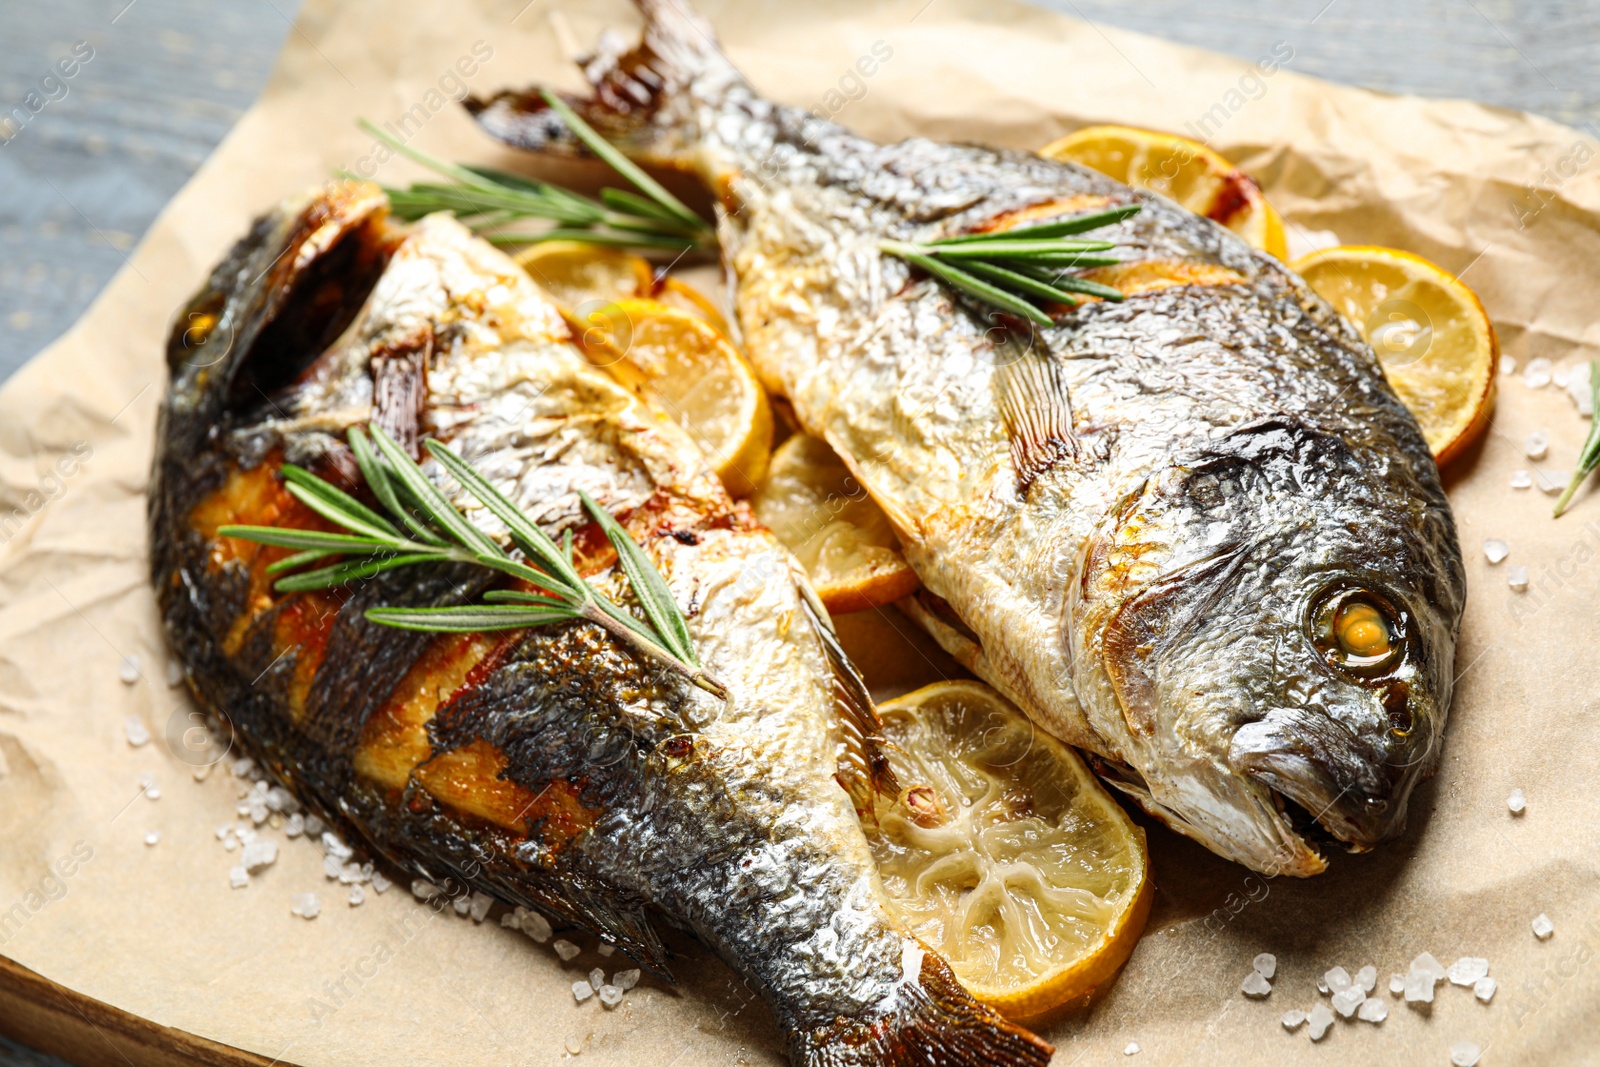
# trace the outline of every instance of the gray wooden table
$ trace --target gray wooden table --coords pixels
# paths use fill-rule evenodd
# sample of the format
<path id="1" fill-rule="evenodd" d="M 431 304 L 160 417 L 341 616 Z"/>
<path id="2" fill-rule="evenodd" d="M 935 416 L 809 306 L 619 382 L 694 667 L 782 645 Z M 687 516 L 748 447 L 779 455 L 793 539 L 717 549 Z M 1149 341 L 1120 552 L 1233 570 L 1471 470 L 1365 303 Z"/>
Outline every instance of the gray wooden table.
<path id="1" fill-rule="evenodd" d="M 0 381 L 73 323 L 122 263 L 151 222 L 259 93 L 298 7 L 298 0 L 237 0 L 226 4 L 187 0 L 56 0 L 48 4 L 0 0 Z M 1600 80 L 1595 77 L 1595 44 L 1600 41 L 1600 4 L 1558 0 L 1237 0 L 1227 6 L 1201 0 L 1037 0 L 1046 6 L 1097 24 L 1121 26 L 1249 59 L 1268 53 L 1280 40 L 1294 47 L 1292 70 L 1376 89 L 1468 98 L 1538 112 L 1599 134 Z M 65 1065 L 0 1039 L 0 1063 Z M 24 105 L 34 91 L 46 104 L 17 128 L 6 128 L 3 116 Z M 65 58 L 73 74 L 63 79 L 56 64 Z"/>

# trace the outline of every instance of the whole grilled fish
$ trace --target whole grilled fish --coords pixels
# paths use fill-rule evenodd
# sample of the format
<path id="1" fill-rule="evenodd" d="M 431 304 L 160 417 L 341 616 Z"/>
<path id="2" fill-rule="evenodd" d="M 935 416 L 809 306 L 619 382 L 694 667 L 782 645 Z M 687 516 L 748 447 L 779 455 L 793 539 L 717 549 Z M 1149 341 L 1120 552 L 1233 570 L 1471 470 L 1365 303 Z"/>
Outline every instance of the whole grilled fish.
<path id="1" fill-rule="evenodd" d="M 971 1000 L 943 962 L 892 919 L 845 784 L 886 789 L 874 712 L 789 555 L 724 490 L 681 428 L 585 359 L 562 315 L 515 264 L 446 215 L 395 226 L 376 187 L 350 182 L 265 215 L 217 268 L 173 330 L 150 508 L 153 577 L 164 622 L 198 700 L 231 722 L 247 749 L 345 835 L 424 878 L 475 888 L 587 928 L 665 977 L 667 955 L 650 921 L 653 914 L 690 928 L 751 982 L 775 1012 L 796 1065 L 1043 1065 L 1050 1047 Z M 346 431 L 372 421 L 412 447 L 425 434 L 447 441 L 554 536 L 574 530 L 577 568 L 620 603 L 630 602 L 612 550 L 577 502 L 583 488 L 619 517 L 656 563 L 685 612 L 700 658 L 733 692 L 728 704 L 634 658 L 591 624 L 576 622 L 505 634 L 427 635 L 366 622 L 367 607 L 471 603 L 493 578 L 454 565 L 396 570 L 332 592 L 275 594 L 266 566 L 285 552 L 216 535 L 228 523 L 318 527 L 317 516 L 287 493 L 278 468 L 289 460 L 362 493 Z M 488 533 L 506 532 L 429 459 L 423 469 Z"/>
<path id="2" fill-rule="evenodd" d="M 639 0 L 647 22 L 642 44 L 628 51 L 609 36 L 585 67 L 596 94 L 573 103 L 583 117 L 637 160 L 694 172 L 713 190 L 745 344 L 769 386 L 789 396 L 804 428 L 828 440 L 891 519 L 926 590 L 908 608 L 944 646 L 1058 736 L 1094 754 L 1099 772 L 1162 820 L 1222 855 L 1264 871 L 1308 876 L 1325 868 L 1314 839 L 1329 836 L 1358 851 L 1401 829 L 1411 788 L 1435 768 L 1450 697 L 1455 637 L 1464 603 L 1464 573 L 1451 515 L 1425 440 L 1354 329 L 1280 264 L 1210 221 L 1085 169 L 1028 154 L 914 140 L 881 146 L 803 110 L 762 100 L 718 51 L 709 27 L 674 0 Z M 1084 301 L 1038 331 L 955 294 L 881 251 L 881 240 L 921 241 L 1135 202 L 1143 208 L 1133 219 L 1091 235 L 1115 241 L 1120 264 L 1087 275 L 1121 289 L 1125 302 Z M 573 139 L 533 92 L 467 102 L 489 133 L 528 149 L 573 152 Z"/>

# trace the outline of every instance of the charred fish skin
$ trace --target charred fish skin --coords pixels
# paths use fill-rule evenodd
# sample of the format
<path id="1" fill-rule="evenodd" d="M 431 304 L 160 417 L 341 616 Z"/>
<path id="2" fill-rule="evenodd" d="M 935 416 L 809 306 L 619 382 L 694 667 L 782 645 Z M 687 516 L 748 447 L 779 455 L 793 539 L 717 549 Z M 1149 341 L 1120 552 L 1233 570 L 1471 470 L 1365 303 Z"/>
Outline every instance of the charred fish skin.
<path id="1" fill-rule="evenodd" d="M 1313 875 L 1326 867 L 1309 831 L 1360 851 L 1402 830 L 1410 790 L 1436 767 L 1450 698 L 1455 640 L 1464 602 L 1464 572 L 1452 517 L 1430 452 L 1360 335 L 1284 267 L 1208 220 L 1082 168 L 1021 153 L 915 139 L 880 146 L 809 113 L 764 101 L 714 48 L 709 27 L 675 1 L 639 0 L 647 22 L 641 45 L 626 52 L 609 43 L 586 65 L 595 96 L 572 104 L 635 159 L 696 171 L 713 191 L 745 345 L 767 385 L 788 396 L 806 430 L 828 439 L 894 523 L 926 591 L 906 607 L 946 648 L 1055 734 L 1093 754 L 1104 775 L 1154 814 L 1221 855 L 1269 873 Z M 1133 202 L 1141 213 L 1093 235 L 1114 241 L 1121 264 L 1099 274 L 1128 295 L 1125 302 L 1086 301 L 1038 331 L 954 295 L 879 250 L 881 240 L 919 241 Z M 508 92 L 467 105 L 493 136 L 534 151 L 572 151 L 573 142 L 533 93 Z M 1380 664 L 1357 664 L 1328 641 L 1330 611 L 1359 601 L 1377 614 L 1394 646 Z"/>
<path id="2" fill-rule="evenodd" d="M 728 497 L 682 430 L 586 360 L 557 310 L 507 258 L 444 215 L 397 227 L 375 186 L 339 182 L 263 216 L 175 322 L 168 353 L 172 382 L 162 407 L 150 502 L 153 583 L 167 632 L 198 702 L 231 724 L 238 742 L 344 835 L 433 882 L 462 884 L 586 928 L 670 980 L 658 919 L 684 926 L 708 943 L 762 995 L 782 1025 L 795 1064 L 1044 1064 L 1050 1048 L 970 999 L 946 967 L 890 916 L 850 797 L 839 782 L 871 768 L 871 707 L 836 708 L 843 663 L 787 552 Z M 655 561 L 686 612 L 699 655 L 735 692 L 729 705 L 637 661 L 590 625 L 574 623 L 506 634 L 426 635 L 371 624 L 363 616 L 370 606 L 437 606 L 470 602 L 487 587 L 482 572 L 456 567 L 398 570 L 331 592 L 276 594 L 264 568 L 283 552 L 215 536 L 224 523 L 316 525 L 275 472 L 288 459 L 359 492 L 345 431 L 371 420 L 413 445 L 429 434 L 446 440 L 553 534 L 573 530 L 579 569 L 624 604 L 627 590 L 605 538 L 584 518 L 575 494 L 582 487 L 620 518 Z M 486 530 L 498 529 L 429 461 L 424 469 Z"/>

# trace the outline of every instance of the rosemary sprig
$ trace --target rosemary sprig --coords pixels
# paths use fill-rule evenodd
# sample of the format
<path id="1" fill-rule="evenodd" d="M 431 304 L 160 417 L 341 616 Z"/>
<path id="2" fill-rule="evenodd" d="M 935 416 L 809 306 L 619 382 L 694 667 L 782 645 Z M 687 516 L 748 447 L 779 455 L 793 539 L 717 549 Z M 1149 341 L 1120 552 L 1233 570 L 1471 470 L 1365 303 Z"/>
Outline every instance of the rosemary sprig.
<path id="1" fill-rule="evenodd" d="M 533 591 L 497 590 L 484 594 L 485 604 L 432 608 L 371 608 L 365 614 L 373 622 L 405 629 L 435 632 L 475 632 L 519 629 L 581 619 L 601 627 L 632 652 L 661 664 L 723 700 L 730 695 L 725 685 L 702 668 L 683 616 L 655 565 L 621 525 L 586 493 L 578 491 L 583 505 L 617 551 L 621 567 L 649 622 L 640 621 L 589 583 L 573 568 L 570 530 L 560 546 L 456 453 L 435 439 L 424 441 L 429 453 L 472 496 L 505 525 L 522 558 L 514 558 L 457 510 L 414 461 L 381 427 L 373 424 L 370 439 L 358 428 L 351 429 L 348 440 L 368 487 L 395 522 L 303 468 L 287 463 L 280 469 L 291 495 L 348 533 L 267 526 L 230 525 L 219 528 L 219 535 L 299 550 L 267 568 L 272 575 L 298 571 L 274 582 L 278 592 L 294 592 L 334 587 L 397 568 L 423 563 L 459 562 L 494 570 L 533 585 Z M 339 561 L 307 571 L 298 569 L 337 556 Z"/>
<path id="2" fill-rule="evenodd" d="M 1600 464 L 1600 361 L 1591 360 L 1589 369 L 1592 403 L 1591 425 L 1588 437 L 1580 452 L 1578 462 L 1571 480 L 1554 506 L 1554 517 L 1561 516 L 1585 478 Z"/>
<path id="3" fill-rule="evenodd" d="M 688 207 L 609 144 L 562 101 L 546 92 L 545 101 L 593 153 L 611 166 L 640 191 L 602 188 L 596 200 L 553 184 L 484 167 L 450 164 L 403 142 L 368 120 L 359 120 L 359 126 L 401 154 L 451 180 L 453 184 L 421 182 L 403 189 L 385 187 L 394 215 L 408 221 L 439 211 L 452 211 L 470 228 L 498 244 L 524 244 L 563 239 L 618 246 L 680 250 L 708 248 L 715 244 L 715 231 Z M 547 220 L 555 225 L 539 230 L 517 229 L 513 224 L 531 219 Z"/>
<path id="4" fill-rule="evenodd" d="M 1140 205 L 1131 204 L 1010 230 L 962 235 L 919 243 L 888 240 L 880 242 L 880 248 L 983 302 L 1041 326 L 1050 326 L 1053 320 L 1038 306 L 1041 301 L 1071 306 L 1078 302 L 1077 294 L 1089 294 L 1114 302 L 1124 299 L 1119 290 L 1071 275 L 1072 270 L 1116 264 L 1119 258 L 1101 254 L 1115 247 L 1111 241 L 1070 239 L 1074 235 L 1122 221 L 1140 211 Z"/>

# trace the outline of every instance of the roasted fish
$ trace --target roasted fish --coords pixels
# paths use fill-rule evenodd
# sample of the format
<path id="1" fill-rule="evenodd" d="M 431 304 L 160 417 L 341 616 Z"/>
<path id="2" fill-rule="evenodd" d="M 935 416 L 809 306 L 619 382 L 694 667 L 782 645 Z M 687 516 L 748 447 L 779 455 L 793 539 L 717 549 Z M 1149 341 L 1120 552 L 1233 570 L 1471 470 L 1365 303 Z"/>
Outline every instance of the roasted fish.
<path id="1" fill-rule="evenodd" d="M 1058 736 L 1094 755 L 1101 774 L 1168 824 L 1222 855 L 1266 872 L 1308 875 L 1323 871 L 1328 837 L 1358 851 L 1401 830 L 1411 789 L 1436 767 L 1451 692 L 1454 645 L 1464 600 L 1464 572 L 1451 514 L 1425 441 L 1356 331 L 1278 262 L 1164 198 L 1028 153 L 929 142 L 873 143 L 809 112 L 763 100 L 717 50 L 710 28 L 676 0 L 640 0 L 647 28 L 635 49 L 609 35 L 585 67 L 595 95 L 570 102 L 582 117 L 636 160 L 696 173 L 713 193 L 745 345 L 769 387 L 788 396 L 803 426 L 832 445 L 888 515 L 925 589 L 908 607 L 946 648 Z M 1009 227 L 1132 202 L 1144 205 L 1135 217 L 1093 235 L 1115 241 L 1117 263 L 1087 274 L 1127 296 L 1060 308 L 1047 329 L 1005 317 L 886 255 L 882 241 L 914 242 Z M 573 137 L 536 92 L 510 92 L 467 104 L 490 134 L 529 150 L 573 152 Z"/>
<path id="2" fill-rule="evenodd" d="M 847 789 L 887 789 L 871 705 L 787 552 L 727 495 L 683 430 L 586 359 L 557 309 L 509 259 L 444 214 L 396 226 L 377 187 L 342 183 L 264 216 L 219 266 L 174 327 L 150 504 L 153 581 L 169 638 L 198 700 L 232 725 L 241 744 L 347 838 L 436 883 L 472 887 L 589 929 L 664 977 L 670 971 L 652 916 L 694 931 L 761 993 L 779 1021 L 796 1065 L 1044 1064 L 1050 1047 L 970 999 L 943 962 L 892 919 Z M 370 422 L 413 448 L 426 435 L 448 442 L 553 536 L 573 530 L 577 568 L 620 603 L 629 603 L 614 553 L 578 504 L 583 489 L 621 519 L 660 569 L 684 612 L 701 659 L 733 693 L 727 703 L 635 658 L 593 625 L 579 621 L 508 633 L 435 635 L 383 627 L 364 618 L 368 606 L 459 605 L 483 592 L 489 572 L 452 563 L 386 572 L 329 592 L 276 593 L 265 567 L 287 552 L 216 534 L 235 523 L 317 528 L 317 516 L 287 492 L 279 467 L 288 460 L 361 493 L 346 431 Z M 424 470 L 485 533 L 507 532 L 429 458 Z"/>

